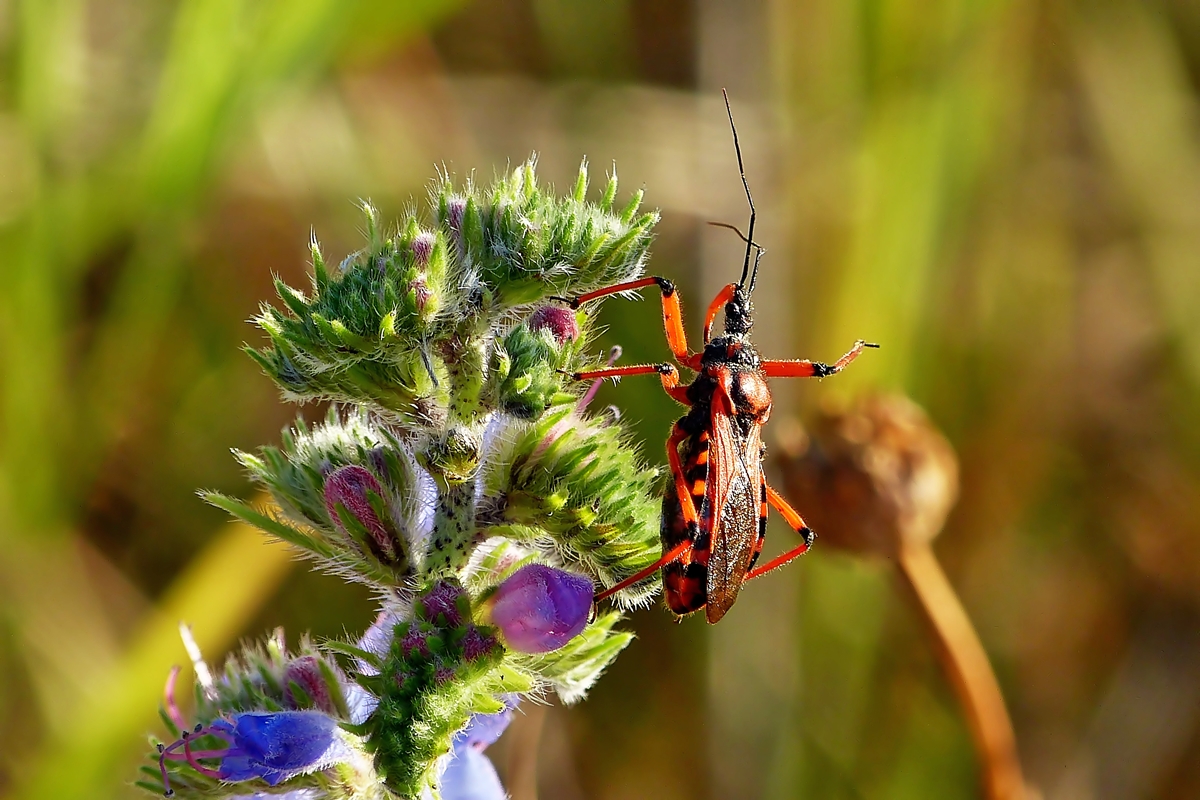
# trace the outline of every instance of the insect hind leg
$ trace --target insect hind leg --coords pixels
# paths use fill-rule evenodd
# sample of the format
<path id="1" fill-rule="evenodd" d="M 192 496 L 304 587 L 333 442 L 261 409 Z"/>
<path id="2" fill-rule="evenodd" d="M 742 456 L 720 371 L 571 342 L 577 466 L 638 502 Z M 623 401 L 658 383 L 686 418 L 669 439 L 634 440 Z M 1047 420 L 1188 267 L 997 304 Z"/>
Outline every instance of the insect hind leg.
<path id="1" fill-rule="evenodd" d="M 664 544 L 664 553 L 655 563 L 596 595 L 594 602 L 605 599 L 624 589 L 641 581 L 663 568 L 680 559 L 692 549 L 694 538 L 699 529 L 697 513 L 685 475 L 678 451 L 679 445 L 689 435 L 676 423 L 667 442 L 668 458 L 673 475 L 676 495 L 680 504 L 687 531 L 681 542 Z"/>
<path id="2" fill-rule="evenodd" d="M 601 592 L 596 594 L 593 602 L 597 603 L 643 580 L 678 559 L 690 546 L 690 542 L 685 541 L 669 551 L 665 552 L 655 563 Z"/>
<path id="3" fill-rule="evenodd" d="M 766 499 L 784 518 L 787 522 L 802 538 L 803 542 L 795 548 L 784 553 L 762 566 L 749 570 L 746 575 L 746 580 L 753 579 L 769 572 L 785 564 L 806 553 L 812 546 L 816 537 L 814 532 L 809 528 L 800 515 L 788 502 L 764 481 L 763 485 L 765 489 Z"/>

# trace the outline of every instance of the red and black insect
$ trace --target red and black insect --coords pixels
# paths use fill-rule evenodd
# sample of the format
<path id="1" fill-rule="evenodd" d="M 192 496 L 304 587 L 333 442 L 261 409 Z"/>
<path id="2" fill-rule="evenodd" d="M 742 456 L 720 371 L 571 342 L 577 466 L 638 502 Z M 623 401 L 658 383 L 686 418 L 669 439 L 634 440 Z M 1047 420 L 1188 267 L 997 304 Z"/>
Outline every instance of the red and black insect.
<path id="1" fill-rule="evenodd" d="M 763 249 L 753 240 L 756 215 L 734 126 L 733 135 L 739 168 L 750 209 L 746 253 L 740 280 L 723 288 L 708 307 L 703 333 L 704 350 L 690 353 L 683 325 L 680 300 L 674 284 L 663 277 L 648 277 L 600 289 L 568 300 L 572 308 L 602 297 L 655 285 L 661 290 L 666 339 L 677 363 L 698 373 L 690 384 L 682 385 L 677 367 L 669 363 L 616 367 L 574 374 L 579 381 L 657 373 L 667 394 L 690 409 L 674 425 L 666 446 L 673 482 L 664 499 L 661 532 L 663 555 L 656 563 L 597 595 L 600 601 L 662 569 L 667 604 L 675 614 L 684 615 L 705 608 L 708 623 L 718 622 L 734 604 L 744 582 L 773 570 L 808 551 L 815 537 L 800 515 L 766 482 L 762 467 L 765 447 L 760 434 L 771 413 L 772 397 L 766 378 L 825 377 L 841 371 L 867 347 L 879 347 L 860 340 L 833 365 L 806 360 L 763 360 L 750 341 L 753 308 L 751 302 Z M 760 566 L 755 566 L 764 544 L 768 505 L 773 506 L 802 538 L 801 545 Z M 724 335 L 710 338 L 715 317 L 724 310 Z M 726 104 L 732 128 L 733 119 L 727 96 Z"/>

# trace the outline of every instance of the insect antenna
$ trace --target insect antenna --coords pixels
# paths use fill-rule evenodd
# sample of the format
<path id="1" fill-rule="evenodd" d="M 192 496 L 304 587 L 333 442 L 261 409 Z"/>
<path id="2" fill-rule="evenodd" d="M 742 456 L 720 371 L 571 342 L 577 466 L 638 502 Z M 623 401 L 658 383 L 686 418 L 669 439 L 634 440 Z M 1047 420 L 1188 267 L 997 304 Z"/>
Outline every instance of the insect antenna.
<path id="1" fill-rule="evenodd" d="M 759 263 L 762 257 L 765 252 L 765 248 L 758 247 L 754 262 L 754 266 L 751 275 L 750 283 L 747 291 L 747 295 L 751 295 L 753 293 L 756 283 L 758 273 Z"/>
<path id="2" fill-rule="evenodd" d="M 760 244 L 751 240 L 745 235 L 736 226 L 726 223 L 714 221 L 708 221 L 707 224 L 714 226 L 728 229 L 736 233 L 740 239 L 750 247 L 756 248 L 755 258 L 749 288 L 747 294 L 752 294 L 757 278 L 759 262 L 767 250 Z"/>
<path id="3" fill-rule="evenodd" d="M 752 248 L 757 247 L 753 240 L 756 217 L 756 211 L 746 177 L 742 153 L 727 91 L 722 89 L 724 99 L 731 127 L 740 174 L 750 210 L 750 215 L 747 235 L 743 237 L 747 244 L 742 274 L 738 284 L 740 288 L 746 288 L 747 275 L 750 276 L 749 292 L 752 292 L 757 276 L 758 264 L 763 252 L 762 248 L 758 246 L 758 252 L 754 262 L 754 269 L 751 275 L 751 258 Z"/>
<path id="4" fill-rule="evenodd" d="M 717 221 L 707 221 L 706 224 L 716 227 L 724 228 L 732 231 L 744 242 L 765 253 L 765 248 L 757 242 L 752 242 L 737 226 L 730 224 Z"/>

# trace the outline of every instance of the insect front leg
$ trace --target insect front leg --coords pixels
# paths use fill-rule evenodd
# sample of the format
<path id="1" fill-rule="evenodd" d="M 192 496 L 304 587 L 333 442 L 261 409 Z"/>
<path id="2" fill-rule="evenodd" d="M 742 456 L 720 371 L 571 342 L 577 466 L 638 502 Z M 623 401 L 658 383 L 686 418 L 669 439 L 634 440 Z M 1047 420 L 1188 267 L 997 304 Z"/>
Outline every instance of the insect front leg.
<path id="1" fill-rule="evenodd" d="M 784 553 L 764 565 L 748 571 L 746 575 L 747 580 L 753 579 L 769 572 L 806 553 L 814 543 L 815 533 L 809 528 L 800 515 L 789 503 L 764 481 L 763 485 L 765 489 L 767 501 L 782 515 L 787 523 L 803 538 L 803 543 L 794 549 Z"/>
<path id="2" fill-rule="evenodd" d="M 657 285 L 661 292 L 665 334 L 672 354 L 678 362 L 694 369 L 693 361 L 698 367 L 699 357 L 689 353 L 687 341 L 682 319 L 682 310 L 676 287 L 672 281 L 663 277 L 652 276 L 607 287 L 571 298 L 550 298 L 565 302 L 573 309 L 579 308 L 582 304 L 611 295 Z"/>
<path id="3" fill-rule="evenodd" d="M 706 314 L 703 332 L 703 342 L 707 345 L 711 338 L 711 331 L 717 315 L 733 297 L 738 288 L 738 284 L 732 283 L 724 287 L 718 294 L 710 304 Z"/>
<path id="4" fill-rule="evenodd" d="M 687 394 L 687 387 L 680 384 L 680 375 L 677 368 L 673 365 L 668 363 L 614 367 L 570 374 L 573 379 L 582 381 L 609 378 L 616 378 L 656 373 L 659 374 L 662 385 L 667 394 L 677 401 L 688 406 L 692 404 Z"/>
<path id="5" fill-rule="evenodd" d="M 847 353 L 832 365 L 808 360 L 764 360 L 760 366 L 767 377 L 816 377 L 820 378 L 835 374 L 841 371 L 858 357 L 864 348 L 879 348 L 878 344 L 858 340 Z"/>

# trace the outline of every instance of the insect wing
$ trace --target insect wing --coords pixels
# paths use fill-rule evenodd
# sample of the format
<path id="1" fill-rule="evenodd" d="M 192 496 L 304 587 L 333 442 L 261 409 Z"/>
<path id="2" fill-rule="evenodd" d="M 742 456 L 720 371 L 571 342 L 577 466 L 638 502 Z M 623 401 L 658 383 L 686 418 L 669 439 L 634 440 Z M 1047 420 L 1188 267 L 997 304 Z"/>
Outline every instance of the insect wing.
<path id="1" fill-rule="evenodd" d="M 711 547 L 707 573 L 707 620 L 715 623 L 726 613 L 736 600 L 752 560 L 757 539 L 761 488 L 761 428 L 755 423 L 744 433 L 738 429 L 737 422 L 729 412 L 728 397 L 719 392 L 714 399 L 710 430 L 711 448 L 705 509 L 711 513 Z"/>

